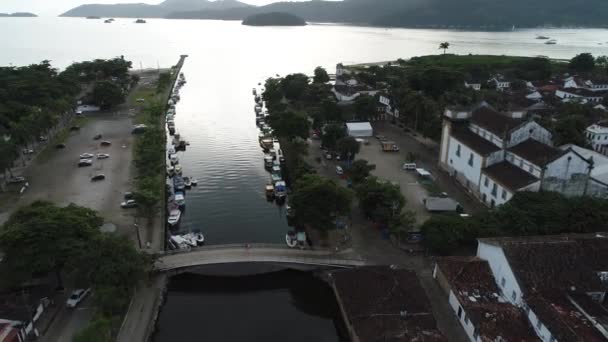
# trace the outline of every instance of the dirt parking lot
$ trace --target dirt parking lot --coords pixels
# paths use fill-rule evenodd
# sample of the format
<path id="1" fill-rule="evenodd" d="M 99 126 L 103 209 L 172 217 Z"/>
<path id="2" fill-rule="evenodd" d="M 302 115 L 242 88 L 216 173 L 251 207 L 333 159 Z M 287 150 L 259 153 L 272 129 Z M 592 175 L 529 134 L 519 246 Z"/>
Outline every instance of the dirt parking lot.
<path id="1" fill-rule="evenodd" d="M 131 117 L 126 113 L 105 113 L 101 114 L 90 114 L 86 124 L 78 131 L 72 131 L 66 142 L 64 149 L 57 149 L 51 146 L 47 158 L 39 158 L 25 171 L 25 175 L 29 181 L 30 186 L 27 190 L 18 200 L 16 204 L 20 206 L 29 204 L 37 200 L 45 200 L 53 202 L 59 205 L 66 205 L 73 203 L 99 211 L 107 222 L 115 224 L 121 233 L 132 229 L 134 212 L 119 208 L 124 192 L 132 190 L 130 179 L 132 156 L 131 148 L 134 140 L 131 134 Z M 106 153 L 111 156 L 107 159 L 101 159 L 93 158 L 93 166 L 83 167 L 78 167 L 79 157 L 81 153 Z M 90 177 L 99 174 L 105 174 L 105 180 L 93 182 Z M 111 141 L 111 146 L 101 146 L 101 141 Z M 102 139 L 97 140 L 92 139 L 97 134 L 102 134 Z"/>

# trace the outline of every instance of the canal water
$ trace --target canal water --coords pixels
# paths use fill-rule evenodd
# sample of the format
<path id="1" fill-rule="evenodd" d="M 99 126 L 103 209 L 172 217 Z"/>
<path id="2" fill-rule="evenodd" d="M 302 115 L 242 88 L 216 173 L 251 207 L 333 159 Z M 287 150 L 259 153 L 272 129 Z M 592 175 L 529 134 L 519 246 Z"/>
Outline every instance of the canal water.
<path id="1" fill-rule="evenodd" d="M 183 70 L 188 82 L 181 90 L 181 100 L 177 107 L 176 128 L 191 143 L 187 150 L 179 156 L 185 175 L 198 178 L 198 186 L 187 193 L 187 209 L 180 228 L 202 230 L 209 244 L 242 243 L 282 243 L 287 226 L 282 208 L 266 202 L 263 190 L 269 176 L 263 167 L 262 152 L 258 145 L 251 89 L 268 77 L 296 72 L 312 73 L 316 66 L 323 66 L 332 74 L 338 61 L 346 64 L 392 60 L 442 52 L 437 48 L 441 42 L 450 42 L 450 53 L 535 56 L 542 55 L 554 58 L 570 58 L 580 52 L 590 52 L 596 55 L 608 54 L 606 29 L 534 29 L 509 32 L 481 32 L 446 30 L 393 29 L 332 25 L 312 25 L 305 27 L 246 27 L 237 22 L 151 19 L 144 25 L 134 25 L 132 19 L 118 19 L 112 24 L 87 19 L 41 17 L 37 18 L 5 18 L 0 21 L 0 65 L 25 65 L 49 59 L 55 67 L 63 68 L 75 61 L 122 56 L 133 62 L 134 68 L 167 67 L 176 63 L 180 54 L 189 54 Z M 165 305 L 161 314 L 155 341 L 338 341 L 335 302 L 328 289 L 310 274 L 287 271 L 256 276 L 180 275 L 171 280 Z M 557 40 L 558 45 L 546 45 L 535 39 L 536 35 L 545 35 Z"/>
<path id="2" fill-rule="evenodd" d="M 290 270 L 278 270 L 268 273 L 235 276 L 217 275 L 183 274 L 172 278 L 168 290 L 168 296 L 159 318 L 160 323 L 153 340 L 157 342 L 221 341 L 226 342 L 248 341 L 335 342 L 347 341 L 346 334 L 333 293 L 329 286 L 309 273 Z"/>

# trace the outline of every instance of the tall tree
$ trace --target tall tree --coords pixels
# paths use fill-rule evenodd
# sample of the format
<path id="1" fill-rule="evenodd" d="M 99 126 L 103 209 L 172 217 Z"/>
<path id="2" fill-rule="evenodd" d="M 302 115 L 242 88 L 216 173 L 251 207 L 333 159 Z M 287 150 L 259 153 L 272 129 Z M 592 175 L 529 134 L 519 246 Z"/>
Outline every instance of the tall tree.
<path id="1" fill-rule="evenodd" d="M 359 201 L 359 205 L 365 214 L 372 219 L 388 224 L 393 218 L 399 216 L 406 202 L 401 192 L 400 187 L 389 182 L 381 181 L 375 177 L 369 177 L 355 187 L 356 194 Z"/>
<path id="2" fill-rule="evenodd" d="M 569 68 L 575 71 L 582 72 L 590 72 L 594 70 L 595 66 L 595 60 L 591 53 L 581 53 L 572 58 L 569 63 Z"/>
<path id="3" fill-rule="evenodd" d="M 317 67 L 314 71 L 314 75 L 313 82 L 315 83 L 319 83 L 323 84 L 329 82 L 330 79 L 328 74 L 326 70 L 325 69 L 321 67 Z"/>
<path id="4" fill-rule="evenodd" d="M 328 149 L 336 149 L 338 140 L 339 140 L 347 135 L 344 129 L 341 125 L 333 124 L 329 124 L 325 126 L 324 131 L 321 138 L 322 146 Z"/>
<path id="5" fill-rule="evenodd" d="M 360 149 L 360 145 L 354 137 L 347 136 L 337 141 L 336 148 L 338 153 L 342 156 L 346 157 L 349 162 L 354 159 L 355 155 L 359 153 Z"/>
<path id="6" fill-rule="evenodd" d="M 337 216 L 346 215 L 350 212 L 350 207 L 352 199 L 352 195 L 349 190 L 335 183 L 334 181 L 315 174 L 309 174 L 304 176 L 296 182 L 294 194 L 291 197 L 291 203 L 295 211 L 296 215 L 295 219 L 298 224 L 320 230 L 325 231 L 335 228 L 333 221 Z"/>
<path id="7" fill-rule="evenodd" d="M 364 181 L 368 177 L 370 176 L 371 171 L 375 170 L 376 165 L 372 164 L 369 164 L 367 160 L 360 159 L 353 162 L 349 170 L 348 171 L 352 182 L 356 185 Z"/>
<path id="8" fill-rule="evenodd" d="M 310 124 L 306 115 L 302 113 L 299 113 L 290 110 L 283 112 L 273 112 L 268 118 L 269 125 L 273 128 L 275 135 L 291 140 L 298 138 L 306 139 L 309 136 Z"/>
<path id="9" fill-rule="evenodd" d="M 125 95 L 122 88 L 117 84 L 111 81 L 100 81 L 95 83 L 92 93 L 92 99 L 95 104 L 99 106 L 103 109 L 108 109 L 124 102 L 125 98 Z"/>
<path id="10" fill-rule="evenodd" d="M 95 211 L 72 204 L 66 207 L 58 207 L 48 202 L 39 201 L 15 211 L 4 225 L 0 235 L 0 248 L 5 254 L 4 264 L 11 270 L 11 276 L 16 276 L 16 281 L 30 279 L 33 275 L 53 272 L 57 275 L 58 286 L 62 286 L 62 272 L 74 270 L 78 265 L 75 264 L 84 249 L 90 247 L 96 234 L 103 221 Z"/>
<path id="11" fill-rule="evenodd" d="M 367 95 L 361 95 L 355 99 L 355 115 L 358 120 L 367 121 L 376 114 L 377 108 L 377 101 L 375 97 Z"/>
<path id="12" fill-rule="evenodd" d="M 450 43 L 448 42 L 442 42 L 441 44 L 440 42 L 439 49 L 443 49 L 444 50 L 444 54 L 446 54 L 447 49 L 449 49 Z"/>

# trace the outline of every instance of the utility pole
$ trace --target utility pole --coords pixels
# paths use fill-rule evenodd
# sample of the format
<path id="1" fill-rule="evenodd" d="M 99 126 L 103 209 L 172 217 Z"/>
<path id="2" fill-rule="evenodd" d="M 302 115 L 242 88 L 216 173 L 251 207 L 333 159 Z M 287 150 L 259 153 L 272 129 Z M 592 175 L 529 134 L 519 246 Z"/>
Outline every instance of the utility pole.
<path id="1" fill-rule="evenodd" d="M 142 248 L 142 244 L 140 234 L 139 227 L 137 223 L 134 223 L 134 228 L 136 232 L 138 241 L 138 244 L 140 249 Z"/>

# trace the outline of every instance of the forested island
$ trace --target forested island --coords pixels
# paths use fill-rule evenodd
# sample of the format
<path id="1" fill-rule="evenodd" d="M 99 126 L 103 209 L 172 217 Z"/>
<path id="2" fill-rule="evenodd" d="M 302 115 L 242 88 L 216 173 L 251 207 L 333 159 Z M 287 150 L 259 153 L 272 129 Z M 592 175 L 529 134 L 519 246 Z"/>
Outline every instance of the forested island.
<path id="1" fill-rule="evenodd" d="M 254 26 L 306 26 L 307 24 L 305 20 L 297 16 L 288 13 L 280 12 L 271 12 L 269 13 L 264 13 L 252 15 L 244 19 L 242 23 L 243 25 Z"/>
<path id="2" fill-rule="evenodd" d="M 0 13 L 0 17 L 37 17 L 37 15 L 29 12 L 17 12 L 13 13 Z"/>

